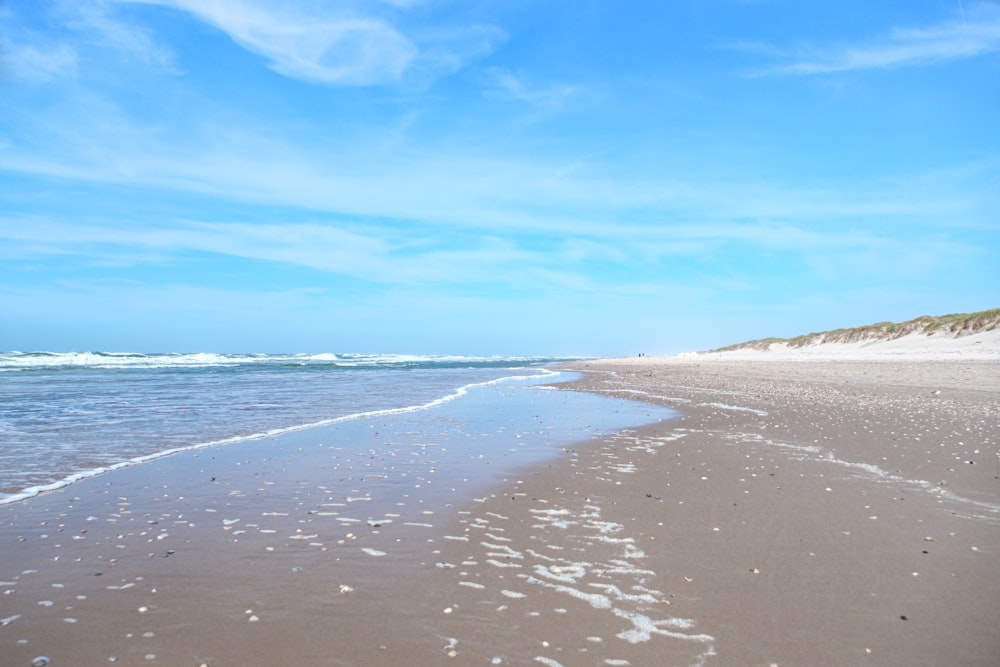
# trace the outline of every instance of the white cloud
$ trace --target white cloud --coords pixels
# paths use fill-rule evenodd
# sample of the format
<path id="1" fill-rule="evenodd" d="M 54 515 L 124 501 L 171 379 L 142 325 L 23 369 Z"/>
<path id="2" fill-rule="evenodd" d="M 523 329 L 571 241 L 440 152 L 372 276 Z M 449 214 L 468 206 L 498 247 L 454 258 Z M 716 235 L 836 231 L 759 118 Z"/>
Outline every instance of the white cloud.
<path id="1" fill-rule="evenodd" d="M 487 96 L 503 99 L 525 102 L 545 110 L 558 110 L 564 107 L 569 98 L 580 92 L 578 87 L 566 84 L 558 84 L 543 88 L 533 87 L 526 83 L 523 78 L 504 68 L 496 67 L 488 71 L 490 88 L 486 91 Z"/>
<path id="2" fill-rule="evenodd" d="M 421 48 L 420 56 L 414 64 L 414 72 L 417 79 L 432 79 L 457 72 L 468 64 L 493 52 L 507 37 L 504 31 L 494 26 L 477 24 L 452 28 L 414 31 L 415 39 Z"/>
<path id="3" fill-rule="evenodd" d="M 943 227 L 901 233 L 889 227 L 866 228 L 863 224 L 830 224 L 822 219 L 737 221 L 703 202 L 705 219 L 699 222 L 610 223 L 607 218 L 551 220 L 522 212 L 522 221 L 514 227 L 499 225 L 499 220 L 519 217 L 516 211 L 500 212 L 492 232 L 463 233 L 456 228 L 446 233 L 433 222 L 352 224 L 332 215 L 321 222 L 271 222 L 163 221 L 156 225 L 138 226 L 125 221 L 99 222 L 40 217 L 0 219 L 0 256 L 13 261 L 59 256 L 77 256 L 96 266 L 123 266 L 151 262 L 172 264 L 195 252 L 304 267 L 382 285 L 471 284 L 479 282 L 507 285 L 516 290 L 555 287 L 583 291 L 596 289 L 592 276 L 610 267 L 642 266 L 644 275 L 628 275 L 616 289 L 631 289 L 659 269 L 678 262 L 712 263 L 722 252 L 763 252 L 793 255 L 833 273 L 841 270 L 893 273 L 902 261 L 927 253 L 927 239 L 933 237 L 937 265 L 954 264 L 955 258 L 969 258 L 977 252 L 970 242 L 950 238 Z M 881 258 L 860 265 L 847 260 L 858 257 Z M 533 235 L 524 238 L 520 231 L 534 224 Z M 844 221 L 855 216 L 847 213 L 833 218 Z M 788 191 L 789 196 L 810 196 Z M 851 199 L 857 192 L 842 195 Z"/>
<path id="4" fill-rule="evenodd" d="M 0 80 L 13 79 L 38 83 L 72 74 L 76 69 L 78 58 L 77 51 L 64 42 L 50 38 L 25 26 L 19 15 L 10 8 L 0 2 Z"/>
<path id="5" fill-rule="evenodd" d="M 379 284 L 415 285 L 440 282 L 463 284 L 479 281 L 523 282 L 524 267 L 543 265 L 549 260 L 544 254 L 523 250 L 507 239 L 473 237 L 466 242 L 443 241 L 424 228 L 402 230 L 386 226 L 354 227 L 334 222 L 257 224 L 225 222 L 182 221 L 153 227 L 57 220 L 38 216 L 29 218 L 0 218 L 0 257 L 11 261 L 49 257 L 80 257 L 97 266 L 119 266 L 154 263 L 171 264 L 194 252 L 299 266 Z"/>
<path id="6" fill-rule="evenodd" d="M 173 70 L 173 53 L 153 37 L 149 30 L 137 24 L 115 16 L 111 0 L 70 1 L 62 0 L 53 13 L 64 22 L 65 26 L 78 33 L 88 36 L 91 43 L 97 47 L 111 49 L 149 65 L 156 66 L 169 71 Z"/>
<path id="7" fill-rule="evenodd" d="M 296 146 L 276 138 L 211 125 L 186 140 L 160 136 L 157 129 L 131 124 L 128 117 L 99 106 L 85 108 L 90 121 L 66 129 L 55 119 L 32 130 L 58 137 L 59 154 L 48 155 L 16 145 L 0 153 L 0 170 L 70 179 L 81 184 L 118 184 L 179 193 L 212 195 L 226 200 L 324 211 L 337 217 L 386 219 L 458 230 L 499 230 L 619 241 L 640 239 L 645 243 L 707 239 L 709 229 L 719 228 L 718 239 L 748 228 L 734 221 L 770 221 L 800 225 L 842 223 L 862 226 L 871 220 L 898 220 L 911 226 L 968 228 L 991 218 L 998 198 L 984 185 L 993 181 L 999 167 L 993 160 L 931 175 L 914 174 L 891 181 L 810 184 L 666 177 L 652 173 L 641 176 L 616 173 L 605 165 L 587 161 L 569 170 L 556 160 L 479 154 L 470 150 L 404 151 L 373 151 L 368 143 L 337 148 Z M 683 221 L 698 221 L 697 225 L 682 228 Z"/>
<path id="8" fill-rule="evenodd" d="M 0 61 L 4 74 L 23 80 L 38 83 L 72 77 L 84 68 L 82 64 L 96 51 L 110 51 L 131 61 L 153 66 L 168 71 L 174 71 L 173 53 L 155 40 L 145 28 L 115 15 L 109 0 L 71 1 L 61 0 L 34 19 L 39 23 L 54 22 L 59 28 L 41 31 L 38 26 L 30 26 L 31 20 L 9 9 L 0 13 L 0 22 L 5 28 L 0 34 Z"/>
<path id="9" fill-rule="evenodd" d="M 1000 51 L 1000 7 L 994 4 L 979 4 L 962 17 L 933 26 L 922 28 L 895 28 L 883 39 L 867 44 L 834 46 L 824 49 L 809 49 L 785 55 L 792 62 L 776 66 L 769 71 L 776 73 L 807 75 L 924 65 L 953 60 L 973 58 Z M 763 46 L 756 44 L 733 44 L 733 48 L 762 52 Z"/>
<path id="10" fill-rule="evenodd" d="M 0 67 L 15 77 L 31 82 L 42 82 L 70 75 L 77 70 L 78 53 L 67 44 L 47 43 L 41 40 L 33 42 L 15 41 L 7 38 L 0 45 Z"/>
<path id="11" fill-rule="evenodd" d="M 266 2 L 261 0 L 117 0 L 126 2 L 162 5 L 186 12 L 225 33 L 243 48 L 266 58 L 273 70 L 290 78 L 330 85 L 372 85 L 398 82 L 409 73 L 437 76 L 455 71 L 472 59 L 491 51 L 504 36 L 498 29 L 481 26 L 469 26 L 430 36 L 420 34 L 418 30 L 405 27 L 399 13 L 415 4 L 411 2 L 385 2 L 390 8 L 367 7 L 365 12 L 333 3 Z"/>

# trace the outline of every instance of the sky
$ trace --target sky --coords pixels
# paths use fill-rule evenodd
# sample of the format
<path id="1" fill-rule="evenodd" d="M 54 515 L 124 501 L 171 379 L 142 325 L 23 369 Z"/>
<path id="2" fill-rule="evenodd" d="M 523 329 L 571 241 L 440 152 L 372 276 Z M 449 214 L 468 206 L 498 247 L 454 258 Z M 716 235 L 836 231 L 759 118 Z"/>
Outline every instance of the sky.
<path id="1" fill-rule="evenodd" d="M 1000 306 L 1000 2 L 976 0 L 614 0 L 0 0 L 0 351 L 315 352 L 611 356 L 704 350 L 740 341 Z"/>

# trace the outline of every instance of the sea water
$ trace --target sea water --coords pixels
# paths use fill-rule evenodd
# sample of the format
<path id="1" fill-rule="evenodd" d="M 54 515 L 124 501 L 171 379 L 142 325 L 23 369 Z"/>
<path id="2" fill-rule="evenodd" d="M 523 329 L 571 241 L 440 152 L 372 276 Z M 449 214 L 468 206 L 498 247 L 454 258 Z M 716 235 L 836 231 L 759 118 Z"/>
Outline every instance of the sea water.
<path id="1" fill-rule="evenodd" d="M 484 438 L 477 436 L 476 418 L 495 425 L 495 411 L 505 411 L 513 417 L 545 423 L 546 435 L 537 439 L 542 447 L 657 419 L 648 405 L 562 391 L 559 401 L 544 399 L 539 385 L 571 377 L 544 367 L 560 358 L 305 354 L 287 355 L 68 353 L 0 353 L 0 503 L 12 502 L 98 474 L 186 450 L 214 446 L 237 447 L 272 436 L 345 422 L 427 413 L 461 413 L 466 423 L 465 447 L 483 446 Z M 529 400 L 520 390 L 535 392 Z"/>

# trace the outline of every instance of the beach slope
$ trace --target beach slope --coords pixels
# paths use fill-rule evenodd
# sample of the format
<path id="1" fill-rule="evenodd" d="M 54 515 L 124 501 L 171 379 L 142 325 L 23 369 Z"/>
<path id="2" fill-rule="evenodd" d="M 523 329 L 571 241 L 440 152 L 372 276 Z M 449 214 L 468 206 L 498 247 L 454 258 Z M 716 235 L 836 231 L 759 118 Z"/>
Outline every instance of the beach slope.
<path id="1" fill-rule="evenodd" d="M 560 387 L 673 407 L 678 416 L 559 447 L 550 455 L 497 475 L 508 449 L 486 458 L 472 454 L 480 435 L 467 432 L 456 470 L 445 470 L 428 447 L 425 424 L 411 449 L 384 443 L 416 428 L 402 421 L 364 428 L 372 444 L 349 470 L 313 464 L 316 434 L 165 459 L 2 508 L 0 651 L 12 665 L 27 665 L 43 654 L 60 664 L 230 665 L 235 664 L 359 665 L 807 665 L 814 666 L 1000 665 L 1000 444 L 1000 364 L 994 361 L 768 361 L 644 358 L 573 363 L 582 379 Z M 386 472 L 407 480 L 406 492 L 382 508 Z M 509 440 L 545 445 L 545 423 L 538 422 Z M 395 452 L 413 465 L 379 468 L 379 458 Z"/>

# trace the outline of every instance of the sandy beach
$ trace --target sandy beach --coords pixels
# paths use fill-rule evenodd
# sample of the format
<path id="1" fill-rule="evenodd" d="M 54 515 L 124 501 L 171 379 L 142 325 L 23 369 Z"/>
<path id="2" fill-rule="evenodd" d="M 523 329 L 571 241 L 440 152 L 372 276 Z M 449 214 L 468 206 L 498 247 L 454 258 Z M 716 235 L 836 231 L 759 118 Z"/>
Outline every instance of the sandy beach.
<path id="1" fill-rule="evenodd" d="M 674 593 L 671 609 L 714 637 L 714 655 L 705 664 L 738 665 L 884 665 L 997 664 L 1000 653 L 995 627 L 1000 615 L 1000 492 L 1000 464 L 997 429 L 1000 418 L 1000 367 L 995 362 L 719 361 L 647 361 L 595 364 L 586 385 L 591 390 L 629 393 L 683 409 L 681 422 L 608 441 L 602 449 L 606 461 L 623 460 L 636 472 L 614 480 L 632 492 L 608 495 L 603 508 L 608 517 L 632 528 L 645 551 L 658 556 L 662 590 Z"/>
<path id="2" fill-rule="evenodd" d="M 803 361 L 632 359 L 573 363 L 584 377 L 569 388 L 663 405 L 677 410 L 679 417 L 562 447 L 550 457 L 492 476 L 491 460 L 468 457 L 448 471 L 436 470 L 433 454 L 408 458 L 414 489 L 394 507 L 371 508 L 381 481 L 359 462 L 349 471 L 298 466 L 295 447 L 270 452 L 267 440 L 243 448 L 220 448 L 123 470 L 0 509 L 0 650 L 4 665 L 26 665 L 44 655 L 51 665 L 438 665 L 995 665 L 1000 663 L 1000 443 L 1000 364 L 994 361 Z M 384 438 L 373 438 L 372 458 L 384 456 Z M 300 447 L 309 448 L 310 432 L 301 432 Z"/>

